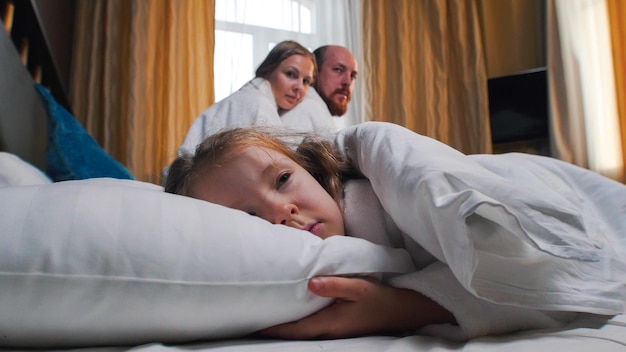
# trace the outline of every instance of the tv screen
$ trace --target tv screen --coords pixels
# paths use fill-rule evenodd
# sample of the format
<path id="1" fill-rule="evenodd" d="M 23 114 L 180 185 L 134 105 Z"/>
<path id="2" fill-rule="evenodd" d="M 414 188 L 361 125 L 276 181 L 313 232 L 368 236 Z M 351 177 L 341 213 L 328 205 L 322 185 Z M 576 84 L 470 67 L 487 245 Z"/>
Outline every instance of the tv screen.
<path id="1" fill-rule="evenodd" d="M 493 144 L 549 138 L 548 119 L 549 114 L 548 103 L 547 71 L 545 67 L 534 69 L 510 75 L 492 78 L 488 80 L 489 105 L 492 140 Z"/>

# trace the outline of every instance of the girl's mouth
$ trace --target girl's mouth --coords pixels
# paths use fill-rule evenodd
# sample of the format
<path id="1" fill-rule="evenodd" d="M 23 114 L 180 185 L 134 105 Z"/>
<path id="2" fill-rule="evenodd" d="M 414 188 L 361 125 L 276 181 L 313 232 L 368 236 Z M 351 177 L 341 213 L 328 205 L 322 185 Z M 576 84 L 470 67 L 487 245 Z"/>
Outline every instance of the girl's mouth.
<path id="1" fill-rule="evenodd" d="M 308 231 L 315 235 L 319 236 L 319 234 L 321 231 L 322 227 L 322 223 L 319 223 L 319 222 L 310 226 L 307 230 Z"/>

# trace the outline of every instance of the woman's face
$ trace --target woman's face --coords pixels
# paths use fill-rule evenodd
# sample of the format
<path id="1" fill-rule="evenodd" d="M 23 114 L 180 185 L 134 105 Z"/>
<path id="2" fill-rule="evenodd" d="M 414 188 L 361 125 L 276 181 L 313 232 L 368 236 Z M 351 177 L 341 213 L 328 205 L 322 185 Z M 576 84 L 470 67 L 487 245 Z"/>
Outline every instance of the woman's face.
<path id="1" fill-rule="evenodd" d="M 321 238 L 344 234 L 344 225 L 342 213 L 337 203 L 307 171 L 287 156 L 272 149 L 260 147 L 246 147 L 228 155 L 224 164 L 198 175 L 192 179 L 189 194 L 192 197 L 240 210 L 264 219 L 274 224 L 280 224 L 307 231 Z"/>
<path id="2" fill-rule="evenodd" d="M 267 78 L 271 85 L 273 94 L 277 105 L 280 109 L 289 110 L 295 106 L 303 99 L 312 83 L 314 66 L 312 61 L 307 57 L 300 55 L 292 55 L 280 63 L 280 64 Z"/>

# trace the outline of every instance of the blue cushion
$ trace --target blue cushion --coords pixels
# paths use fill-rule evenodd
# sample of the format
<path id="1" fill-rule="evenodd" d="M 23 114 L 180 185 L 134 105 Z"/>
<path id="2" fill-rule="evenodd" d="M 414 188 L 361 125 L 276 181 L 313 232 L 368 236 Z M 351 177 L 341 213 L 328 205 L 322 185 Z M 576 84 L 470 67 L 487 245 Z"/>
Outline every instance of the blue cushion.
<path id="1" fill-rule="evenodd" d="M 43 100 L 49 116 L 48 141 L 46 152 L 46 173 L 55 181 L 75 180 L 104 177 L 108 177 L 120 179 L 135 179 L 127 168 L 116 160 L 105 151 L 99 145 L 88 133 L 69 111 L 60 105 L 48 91 L 41 84 L 35 84 L 36 88 Z"/>

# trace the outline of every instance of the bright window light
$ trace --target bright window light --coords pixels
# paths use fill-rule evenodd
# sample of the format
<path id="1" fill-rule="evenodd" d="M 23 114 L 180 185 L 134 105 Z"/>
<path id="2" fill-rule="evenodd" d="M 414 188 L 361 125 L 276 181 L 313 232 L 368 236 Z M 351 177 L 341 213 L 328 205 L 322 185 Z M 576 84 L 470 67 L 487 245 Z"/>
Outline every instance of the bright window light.
<path id="1" fill-rule="evenodd" d="M 314 30 L 316 4 L 314 0 L 216 0 L 216 19 L 214 64 L 215 86 L 215 101 L 219 101 L 238 89 L 254 77 L 254 71 L 268 53 L 278 42 L 288 39 L 296 40 L 310 49 L 319 43 L 310 40 L 317 40 Z"/>
<path id="2" fill-rule="evenodd" d="M 216 0 L 216 21 L 240 23 L 302 33 L 313 33 L 311 9 L 307 7 L 304 1 L 290 0 Z"/>
<path id="3" fill-rule="evenodd" d="M 215 52 L 220 54 L 214 56 L 215 100 L 219 101 L 238 89 L 254 76 L 252 47 L 253 49 L 253 36 L 245 33 L 215 30 Z"/>

